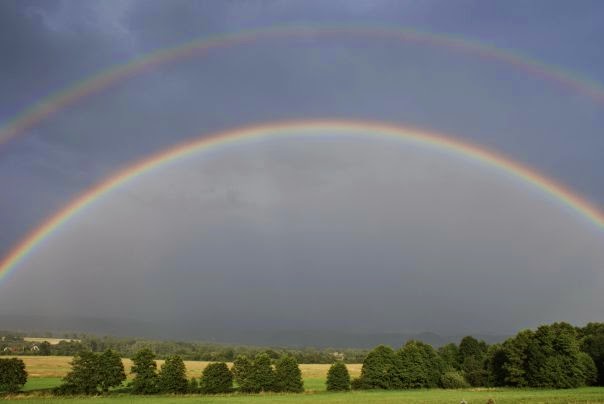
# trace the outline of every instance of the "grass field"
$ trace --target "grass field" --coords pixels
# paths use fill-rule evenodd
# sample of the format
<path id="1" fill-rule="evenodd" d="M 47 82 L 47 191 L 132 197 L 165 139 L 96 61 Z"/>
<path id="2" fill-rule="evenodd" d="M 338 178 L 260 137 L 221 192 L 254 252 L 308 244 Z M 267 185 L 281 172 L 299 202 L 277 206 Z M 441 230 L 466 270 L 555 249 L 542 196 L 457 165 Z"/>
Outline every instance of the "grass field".
<path id="1" fill-rule="evenodd" d="M 413 404 L 426 403 L 431 404 L 458 403 L 464 398 L 469 404 L 480 403 L 484 404 L 491 398 L 498 404 L 525 403 L 550 403 L 554 404 L 569 403 L 604 403 L 604 388 L 583 388 L 570 390 L 528 390 L 520 389 L 468 390 L 429 390 L 407 391 L 371 391 L 340 393 L 330 393 L 326 392 L 299 394 L 277 394 L 243 395 L 236 394 L 224 396 L 141 396 L 120 395 L 88 398 L 84 397 L 68 398 L 38 397 L 29 397 L 23 396 L 16 398 L 19 402 L 31 404 L 88 404 L 92 401 L 96 403 L 163 404 L 223 403 L 227 404 L 248 403 L 302 403 L 309 402 L 332 403 L 408 403 Z"/>

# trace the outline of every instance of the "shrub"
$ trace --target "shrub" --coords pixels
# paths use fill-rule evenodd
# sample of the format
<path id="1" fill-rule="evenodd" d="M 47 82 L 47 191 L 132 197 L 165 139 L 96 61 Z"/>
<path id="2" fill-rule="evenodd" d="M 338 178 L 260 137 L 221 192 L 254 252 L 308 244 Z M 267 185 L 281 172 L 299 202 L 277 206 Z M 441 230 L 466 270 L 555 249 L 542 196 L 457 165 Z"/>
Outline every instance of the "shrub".
<path id="1" fill-rule="evenodd" d="M 13 393 L 18 392 L 27 380 L 27 374 L 24 363 L 21 359 L 15 358 L 11 358 L 9 359 L 0 359 L 0 392 L 4 392 Z"/>
<path id="2" fill-rule="evenodd" d="M 155 357 L 152 351 L 148 349 L 144 349 L 137 352 L 132 359 L 133 363 L 131 371 L 135 376 L 131 384 L 133 394 L 154 394 L 158 392 L 158 384 L 157 365 L 154 359 Z"/>
<path id="3" fill-rule="evenodd" d="M 188 381 L 186 375 L 186 369 L 183 361 L 180 356 L 175 355 L 167 358 L 165 362 L 162 366 L 158 378 L 158 390 L 165 393 L 182 394 L 187 393 L 188 387 Z"/>
<path id="4" fill-rule="evenodd" d="M 450 371 L 446 372 L 442 375 L 440 383 L 442 388 L 449 389 L 458 389 L 465 388 L 469 387 L 469 385 L 463 376 L 460 371 Z"/>
<path id="5" fill-rule="evenodd" d="M 349 373 L 345 364 L 341 362 L 335 362 L 329 369 L 327 374 L 326 385 L 328 391 L 346 391 L 350 390 L 351 386 L 351 382 Z"/>
<path id="6" fill-rule="evenodd" d="M 291 356 L 282 356 L 277 362 L 275 368 L 275 390 L 282 392 L 293 392 L 298 393 L 304 391 L 303 382 L 301 374 L 301 371 L 295 358 Z"/>
<path id="7" fill-rule="evenodd" d="M 211 363 L 203 370 L 201 379 L 200 380 L 200 389 L 202 393 L 209 394 L 218 394 L 231 392 L 233 388 L 233 375 L 224 362 L 218 363 Z"/>
<path id="8" fill-rule="evenodd" d="M 188 386 L 188 393 L 191 394 L 195 394 L 199 392 L 199 387 L 197 379 L 193 378 L 190 379 Z"/>
<path id="9" fill-rule="evenodd" d="M 351 380 L 351 382 L 350 386 L 352 390 L 359 390 L 364 388 L 363 383 L 363 381 L 360 376 Z"/>

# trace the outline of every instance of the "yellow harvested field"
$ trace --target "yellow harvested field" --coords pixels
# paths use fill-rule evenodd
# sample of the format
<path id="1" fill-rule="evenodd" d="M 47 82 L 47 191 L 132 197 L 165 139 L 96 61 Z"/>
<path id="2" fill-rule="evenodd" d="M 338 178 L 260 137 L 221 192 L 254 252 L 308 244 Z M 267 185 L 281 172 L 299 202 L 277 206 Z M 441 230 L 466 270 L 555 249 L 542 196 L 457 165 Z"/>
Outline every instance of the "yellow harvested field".
<path id="1" fill-rule="evenodd" d="M 69 372 L 70 368 L 71 357 L 63 356 L 18 356 L 24 361 L 26 368 L 30 377 L 63 377 Z M 326 364 L 300 364 L 303 378 L 325 378 L 330 365 Z M 199 377 L 202 371 L 210 362 L 204 361 L 184 361 L 188 371 L 188 377 Z M 360 374 L 361 364 L 347 364 L 351 377 L 356 377 Z M 127 373 L 129 373 L 132 363 L 130 359 L 122 359 Z M 163 360 L 157 360 L 158 368 L 163 364 Z"/>

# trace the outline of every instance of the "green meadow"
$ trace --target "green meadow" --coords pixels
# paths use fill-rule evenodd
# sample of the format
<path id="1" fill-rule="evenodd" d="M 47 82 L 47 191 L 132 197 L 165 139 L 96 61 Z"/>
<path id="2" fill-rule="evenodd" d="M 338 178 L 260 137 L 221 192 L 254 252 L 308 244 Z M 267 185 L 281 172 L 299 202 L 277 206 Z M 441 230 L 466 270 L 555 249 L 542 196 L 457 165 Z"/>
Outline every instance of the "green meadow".
<path id="1" fill-rule="evenodd" d="M 18 397 L 18 401 L 26 403 L 65 404 L 88 404 L 92 401 L 99 403 L 130 403 L 134 404 L 153 403 L 167 404 L 174 403 L 183 404 L 194 403 L 227 403 L 231 404 L 256 402 L 281 403 L 316 402 L 331 403 L 458 403 L 465 399 L 469 404 L 476 403 L 486 403 L 491 398 L 496 404 L 509 403 L 593 403 L 604 402 L 604 388 L 580 388 L 569 390 L 503 389 L 471 390 L 443 390 L 439 389 L 427 390 L 393 391 L 358 391 L 343 393 L 316 392 L 301 394 L 273 394 L 245 395 L 237 394 L 220 396 L 152 396 L 113 395 L 106 397 L 86 397 L 64 398 L 38 396 Z"/>
<path id="2" fill-rule="evenodd" d="M 126 394 L 114 393 L 106 397 L 51 397 L 44 390 L 57 386 L 62 379 L 55 377 L 37 377 L 29 380 L 22 390 L 28 393 L 11 397 L 7 399 L 25 403 L 39 404 L 88 404 L 92 401 L 96 403 L 119 403 L 146 404 L 150 403 L 167 404 L 176 403 L 180 404 L 199 403 L 227 403 L 231 404 L 256 402 L 279 403 L 317 402 L 328 403 L 458 403 L 465 399 L 468 403 L 486 403 L 491 398 L 496 404 L 507 403 L 604 403 L 604 387 L 590 387 L 564 390 L 544 389 L 514 389 L 510 388 L 445 390 L 441 389 L 392 391 L 356 391 L 344 393 L 334 393 L 326 392 L 323 378 L 305 378 L 306 394 L 270 394 L 250 395 L 236 394 L 216 396 L 187 395 L 183 396 L 135 396 Z"/>

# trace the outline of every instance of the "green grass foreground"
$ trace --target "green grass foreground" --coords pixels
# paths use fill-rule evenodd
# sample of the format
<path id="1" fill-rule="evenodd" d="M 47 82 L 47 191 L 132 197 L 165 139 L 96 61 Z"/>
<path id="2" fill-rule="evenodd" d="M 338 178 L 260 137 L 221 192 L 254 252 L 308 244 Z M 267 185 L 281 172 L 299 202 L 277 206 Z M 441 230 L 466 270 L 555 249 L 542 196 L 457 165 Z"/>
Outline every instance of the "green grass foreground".
<path id="1" fill-rule="evenodd" d="M 345 393 L 330 393 L 325 391 L 324 378 L 310 378 L 305 380 L 306 394 L 270 394 L 250 395 L 236 394 L 217 396 L 188 395 L 182 396 L 136 396 L 124 394 L 115 394 L 105 397 L 58 397 L 48 396 L 44 390 L 60 384 L 60 378 L 31 378 L 23 389 L 32 395 L 16 395 L 13 400 L 30 404 L 80 404 L 87 404 L 93 401 L 97 403 L 128 403 L 139 404 L 156 403 L 160 404 L 217 403 L 226 403 L 230 404 L 260 402 L 279 403 L 317 402 L 326 403 L 458 403 L 464 398 L 469 404 L 485 403 L 492 398 L 496 404 L 507 403 L 604 403 L 604 387 L 593 387 L 565 390 L 537 389 L 515 389 L 511 388 L 448 390 L 434 389 L 426 390 L 386 391 L 357 391 Z"/>

